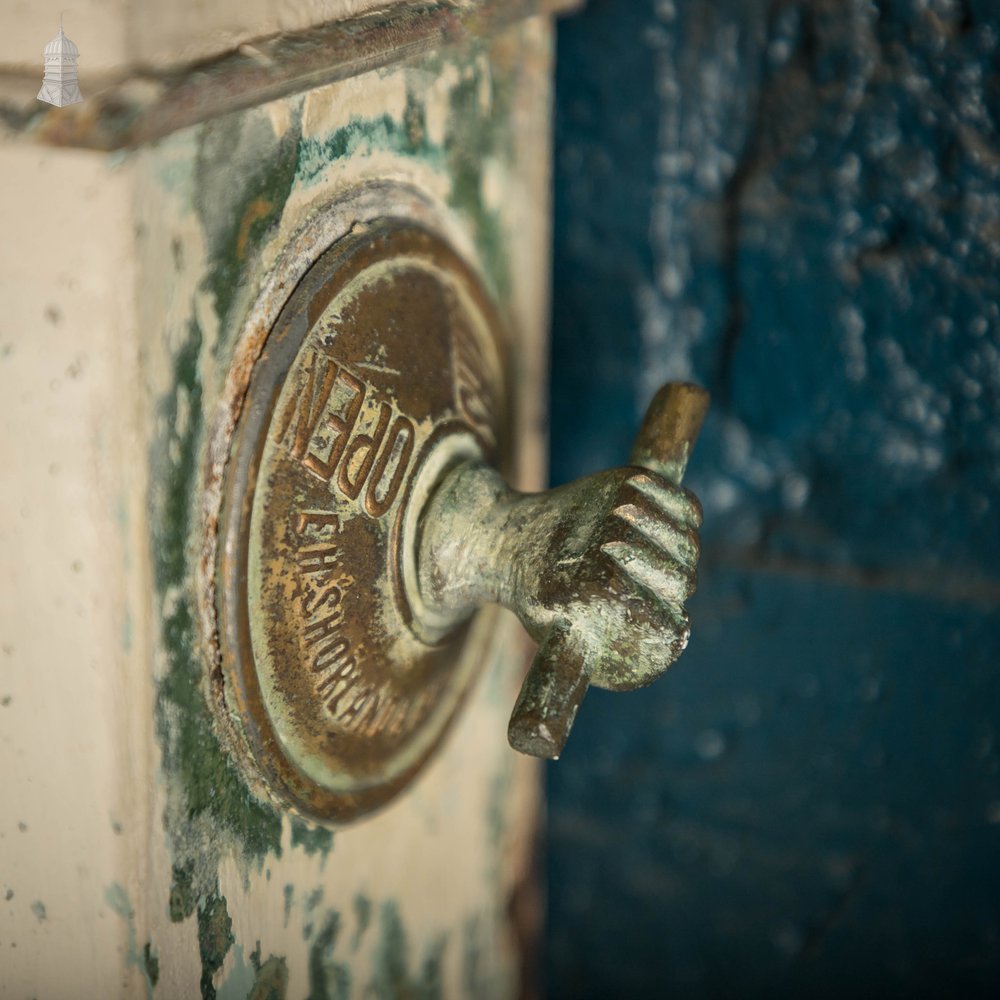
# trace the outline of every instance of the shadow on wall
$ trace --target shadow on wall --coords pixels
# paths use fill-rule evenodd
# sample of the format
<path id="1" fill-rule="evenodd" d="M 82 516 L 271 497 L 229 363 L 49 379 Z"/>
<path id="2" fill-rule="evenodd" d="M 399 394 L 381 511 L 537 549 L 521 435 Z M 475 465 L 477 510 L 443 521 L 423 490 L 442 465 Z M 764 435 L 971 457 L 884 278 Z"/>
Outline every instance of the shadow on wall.
<path id="1" fill-rule="evenodd" d="M 695 631 L 688 652 L 656 687 L 630 695 L 591 694 L 562 761 L 550 769 L 548 993 L 553 997 L 665 996 L 1000 996 L 1000 160 L 1000 9 L 978 0 L 837 3 L 830 0 L 594 0 L 560 27 L 557 81 L 552 473 L 556 482 L 623 461 L 648 397 L 665 379 L 690 378 L 711 388 L 714 405 L 687 477 L 706 509 L 701 590 L 690 604 Z"/>

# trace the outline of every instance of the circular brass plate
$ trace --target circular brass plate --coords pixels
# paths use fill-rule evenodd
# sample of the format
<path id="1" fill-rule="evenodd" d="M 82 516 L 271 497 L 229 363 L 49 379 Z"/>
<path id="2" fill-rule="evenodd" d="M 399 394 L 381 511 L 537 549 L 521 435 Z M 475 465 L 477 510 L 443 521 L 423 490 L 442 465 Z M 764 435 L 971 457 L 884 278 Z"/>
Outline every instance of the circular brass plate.
<path id="1" fill-rule="evenodd" d="M 350 820 L 386 802 L 414 776 L 440 740 L 485 656 L 490 612 L 450 631 L 423 619 L 412 577 L 419 509 L 440 474 L 455 461 L 477 453 L 496 463 L 505 413 L 499 326 L 487 298 L 471 269 L 439 237 L 413 224 L 389 220 L 344 238 L 320 256 L 292 293 L 269 333 L 254 368 L 234 433 L 224 479 L 218 558 L 219 637 L 225 710 L 239 732 L 244 753 L 277 800 L 315 818 Z"/>

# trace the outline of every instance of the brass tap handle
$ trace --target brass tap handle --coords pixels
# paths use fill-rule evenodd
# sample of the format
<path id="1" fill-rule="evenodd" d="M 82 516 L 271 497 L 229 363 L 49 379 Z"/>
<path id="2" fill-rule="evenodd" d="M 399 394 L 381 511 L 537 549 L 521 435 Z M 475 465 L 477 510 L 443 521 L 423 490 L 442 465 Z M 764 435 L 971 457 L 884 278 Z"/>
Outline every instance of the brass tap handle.
<path id="1" fill-rule="evenodd" d="M 439 616 L 459 621 L 482 604 L 495 601 L 515 612 L 540 647 L 516 702 L 507 734 L 512 747 L 526 754 L 554 759 L 559 757 L 589 684 L 615 690 L 629 690 L 650 684 L 678 657 L 687 644 L 691 626 L 682 603 L 695 591 L 701 509 L 696 498 L 679 485 L 708 405 L 708 393 L 689 383 L 668 383 L 653 398 L 633 448 L 629 466 L 598 473 L 541 494 L 521 494 L 509 488 L 498 473 L 480 461 L 465 461 L 446 474 L 423 512 L 417 572 L 422 599 Z"/>

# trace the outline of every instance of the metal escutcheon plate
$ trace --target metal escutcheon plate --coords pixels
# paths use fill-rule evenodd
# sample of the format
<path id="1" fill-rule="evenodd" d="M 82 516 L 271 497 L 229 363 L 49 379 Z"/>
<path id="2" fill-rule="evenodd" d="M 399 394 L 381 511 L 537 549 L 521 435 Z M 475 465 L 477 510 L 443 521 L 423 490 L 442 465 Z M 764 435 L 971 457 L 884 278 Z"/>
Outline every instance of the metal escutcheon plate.
<path id="1" fill-rule="evenodd" d="M 224 479 L 217 565 L 218 638 L 227 725 L 236 730 L 241 757 L 277 800 L 312 818 L 347 821 L 382 805 L 409 782 L 437 746 L 488 652 L 492 611 L 457 629 L 433 620 L 419 604 L 414 558 L 420 509 L 441 474 L 455 462 L 477 454 L 501 466 L 506 408 L 499 324 L 474 272 L 437 236 L 413 224 L 389 220 L 350 234 L 320 256 L 288 298 L 253 368 L 232 441 Z"/>

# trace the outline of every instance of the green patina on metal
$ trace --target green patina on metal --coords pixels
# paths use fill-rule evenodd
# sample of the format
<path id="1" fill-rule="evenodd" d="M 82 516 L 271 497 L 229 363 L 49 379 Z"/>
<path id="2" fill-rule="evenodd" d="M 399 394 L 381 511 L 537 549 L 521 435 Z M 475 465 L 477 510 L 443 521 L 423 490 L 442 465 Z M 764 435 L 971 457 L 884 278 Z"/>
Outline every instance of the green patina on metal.
<path id="1" fill-rule="evenodd" d="M 333 961 L 333 955 L 340 928 L 339 914 L 335 911 L 329 911 L 325 920 L 314 940 L 309 952 L 308 966 L 309 980 L 309 993 L 306 1000 L 347 1000 L 351 991 L 351 979 L 349 970 L 345 964 Z"/>
<path id="2" fill-rule="evenodd" d="M 114 883 L 105 890 L 105 901 L 114 912 L 126 921 L 127 929 L 127 940 L 125 960 L 127 967 L 136 967 L 142 975 L 145 983 L 145 992 L 147 1000 L 151 1000 L 155 988 L 159 978 L 159 959 L 150 942 L 146 942 L 140 951 L 135 921 L 135 913 L 126 890 L 118 883 Z"/>
<path id="3" fill-rule="evenodd" d="M 300 141 L 297 180 L 307 185 L 321 177 L 332 160 L 368 156 L 375 152 L 394 152 L 405 156 L 418 157 L 437 169 L 445 167 L 445 151 L 438 145 L 431 143 L 427 135 L 425 105 L 423 98 L 413 89 L 407 89 L 405 110 L 401 121 L 386 113 L 372 118 L 354 118 L 346 125 L 323 137 L 306 137 Z"/>
<path id="4" fill-rule="evenodd" d="M 197 910 L 198 940 L 202 971 L 200 982 L 200 989 L 203 1000 L 215 1000 L 217 993 L 214 983 L 214 976 L 222 966 L 228 952 L 235 940 L 232 930 L 232 921 L 228 911 L 226 898 L 219 894 L 216 890 L 199 901 Z"/>
<path id="5" fill-rule="evenodd" d="M 691 627 L 683 604 L 695 589 L 701 507 L 678 485 L 708 406 L 707 392 L 689 383 L 668 383 L 653 397 L 626 467 L 599 472 L 561 488 L 527 496 L 508 487 L 498 472 L 482 459 L 456 467 L 443 478 L 422 513 L 418 579 L 423 601 L 442 619 L 494 601 L 514 612 L 539 648 L 512 713 L 507 735 L 513 749 L 540 757 L 559 758 L 588 685 L 627 691 L 647 685 L 664 672 L 686 647 Z M 495 807 L 503 814 L 502 786 Z"/>
<path id="6" fill-rule="evenodd" d="M 380 910 L 380 938 L 376 947 L 375 966 L 370 992 L 379 997 L 405 998 L 409 1000 L 438 1000 L 443 994 L 442 968 L 446 939 L 443 935 L 428 947 L 422 966 L 417 973 L 410 972 L 407 937 L 397 904 L 392 900 L 382 903 Z"/>
<path id="7" fill-rule="evenodd" d="M 291 825 L 291 844 L 293 848 L 302 847 L 308 855 L 319 854 L 324 861 L 333 847 L 334 837 L 332 830 L 317 826 L 310 826 L 298 820 L 292 820 Z"/>

